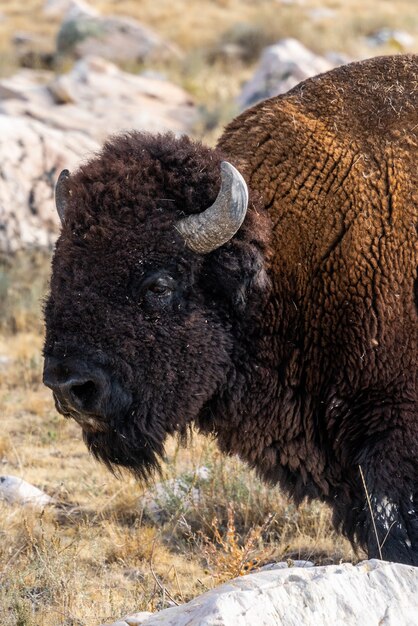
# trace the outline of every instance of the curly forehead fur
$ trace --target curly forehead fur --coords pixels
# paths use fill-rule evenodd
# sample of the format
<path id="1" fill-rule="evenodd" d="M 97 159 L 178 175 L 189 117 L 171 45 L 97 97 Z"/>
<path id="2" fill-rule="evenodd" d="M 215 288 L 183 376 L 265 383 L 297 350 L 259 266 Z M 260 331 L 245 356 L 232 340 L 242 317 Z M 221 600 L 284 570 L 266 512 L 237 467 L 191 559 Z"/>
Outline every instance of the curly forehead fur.
<path id="1" fill-rule="evenodd" d="M 185 137 L 178 139 L 172 134 L 154 135 L 136 132 L 132 132 L 121 136 L 117 136 L 106 142 L 99 155 L 80 168 L 71 178 L 70 187 L 82 209 L 73 216 L 79 222 L 95 216 L 98 211 L 112 215 L 117 210 L 121 212 L 124 219 L 144 221 L 157 209 L 170 212 L 177 211 L 187 214 L 199 212 L 205 209 L 208 202 L 215 199 L 220 180 L 219 167 L 221 154 Z M 167 198 L 167 190 L 171 192 Z"/>
<path id="2" fill-rule="evenodd" d="M 99 224 L 101 228 L 108 227 L 113 241 L 117 235 L 118 224 L 123 231 L 139 227 L 141 223 L 151 230 L 154 220 L 159 231 L 165 226 L 171 230 L 177 220 L 186 215 L 200 213 L 214 202 L 220 187 L 220 162 L 226 158 L 220 149 L 212 149 L 185 136 L 178 138 L 170 133 L 155 135 L 133 131 L 112 138 L 106 142 L 98 155 L 79 168 L 70 178 L 68 184 L 70 195 L 65 227 L 73 230 L 78 235 Z M 251 194 L 249 209 L 245 223 L 237 235 L 235 243 L 248 237 L 267 253 L 268 242 L 267 219 L 260 205 L 259 196 L 254 190 Z M 103 229 L 102 236 L 107 237 Z"/>

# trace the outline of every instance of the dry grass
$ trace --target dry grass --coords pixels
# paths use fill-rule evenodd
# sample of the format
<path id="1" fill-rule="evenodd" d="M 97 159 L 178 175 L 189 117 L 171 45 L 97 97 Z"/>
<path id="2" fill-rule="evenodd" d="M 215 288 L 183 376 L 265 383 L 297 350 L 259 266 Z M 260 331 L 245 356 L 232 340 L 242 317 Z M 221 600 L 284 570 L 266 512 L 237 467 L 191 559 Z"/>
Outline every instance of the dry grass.
<path id="1" fill-rule="evenodd" d="M 378 28 L 389 26 L 417 33 L 418 19 L 415 0 L 376 0 L 366 3 L 359 0 L 311 0 L 290 3 L 277 0 L 190 0 L 186 2 L 167 0 L 137 2 L 133 0 L 96 0 L 91 3 L 105 13 L 116 13 L 129 15 L 146 23 L 188 52 L 201 48 L 211 48 L 234 34 L 239 24 L 251 25 L 265 42 L 273 41 L 285 36 L 297 37 L 317 52 L 325 52 L 331 49 L 355 55 L 359 52 L 360 38 Z M 330 9 L 332 13 L 312 18 L 312 9 Z"/>

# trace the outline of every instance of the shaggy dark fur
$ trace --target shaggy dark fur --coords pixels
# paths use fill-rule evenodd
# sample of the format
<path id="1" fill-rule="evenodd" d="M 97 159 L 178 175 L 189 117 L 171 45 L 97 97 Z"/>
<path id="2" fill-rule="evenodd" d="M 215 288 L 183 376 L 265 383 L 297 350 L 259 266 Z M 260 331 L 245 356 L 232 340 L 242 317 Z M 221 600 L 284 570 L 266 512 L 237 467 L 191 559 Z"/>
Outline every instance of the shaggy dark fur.
<path id="1" fill-rule="evenodd" d="M 376 557 L 379 551 L 359 471 L 361 466 L 370 496 L 383 558 L 418 565 L 417 269 L 418 56 L 373 59 L 343 67 L 301 84 L 286 95 L 261 103 L 229 124 L 215 151 L 184 138 L 133 133 L 108 141 L 101 153 L 71 176 L 69 205 L 53 262 L 51 293 L 46 309 L 46 358 L 74 358 L 101 369 L 112 382 L 112 392 L 102 416 L 105 427 L 83 433 L 91 452 L 110 466 L 123 465 L 142 477 L 158 466 L 167 433 L 184 433 L 193 422 L 202 432 L 215 434 L 222 451 L 239 454 L 265 479 L 279 484 L 299 502 L 305 497 L 319 497 L 333 507 L 336 525 Z M 240 169 L 250 189 L 250 207 L 244 224 L 230 242 L 204 257 L 189 250 L 173 225 L 181 216 L 202 211 L 213 202 L 219 188 L 219 163 L 226 158 Z M 158 288 L 159 278 L 170 287 Z"/>

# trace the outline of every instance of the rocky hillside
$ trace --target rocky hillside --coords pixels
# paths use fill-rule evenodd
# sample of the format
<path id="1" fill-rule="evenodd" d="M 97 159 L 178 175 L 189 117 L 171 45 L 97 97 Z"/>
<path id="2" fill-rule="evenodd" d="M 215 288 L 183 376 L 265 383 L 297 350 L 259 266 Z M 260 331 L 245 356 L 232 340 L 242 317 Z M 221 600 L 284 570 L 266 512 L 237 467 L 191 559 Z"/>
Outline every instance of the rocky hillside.
<path id="1" fill-rule="evenodd" d="M 0 83 L 0 252 L 12 252 L 25 247 L 51 247 L 57 235 L 58 223 L 53 206 L 53 187 L 59 171 L 64 167 L 73 168 L 95 150 L 111 134 L 131 129 L 203 135 L 214 141 L 221 131 L 222 125 L 238 112 L 262 99 L 284 92 L 303 79 L 349 60 L 347 55 L 330 51 L 324 56 L 315 54 L 295 38 L 284 38 L 263 49 L 262 45 L 274 36 L 271 25 L 264 24 L 264 39 L 260 26 L 239 24 L 209 46 L 187 54 L 179 46 L 131 16 L 99 11 L 99 2 L 90 5 L 82 0 L 46 0 L 40 12 L 38 21 L 55 23 L 55 36 L 53 40 L 25 31 L 12 32 L 15 60 L 21 67 Z M 369 46 L 379 49 L 390 44 L 397 49 L 413 49 L 416 39 L 407 32 L 386 28 L 369 35 Z M 323 28 L 335 18 L 335 11 L 310 8 L 306 14 L 312 25 Z M 212 84 L 212 110 L 205 101 L 205 81 Z M 289 3 L 278 3 L 284 5 L 279 15 L 288 15 Z M 202 71 L 193 75 L 189 67 L 196 63 Z M 236 86 L 234 94 L 224 86 L 228 82 Z M 168 75 L 175 77 L 177 84 L 168 79 Z M 12 18 L 5 13 L 2 21 Z M 225 22 L 229 24 L 231 9 Z"/>

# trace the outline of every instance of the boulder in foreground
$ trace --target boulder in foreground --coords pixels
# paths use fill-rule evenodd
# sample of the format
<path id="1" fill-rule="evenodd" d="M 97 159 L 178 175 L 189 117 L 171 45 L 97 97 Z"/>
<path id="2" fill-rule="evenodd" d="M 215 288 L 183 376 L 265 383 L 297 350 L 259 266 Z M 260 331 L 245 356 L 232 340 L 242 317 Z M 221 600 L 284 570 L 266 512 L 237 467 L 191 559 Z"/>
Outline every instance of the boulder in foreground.
<path id="1" fill-rule="evenodd" d="M 210 591 L 181 606 L 170 608 L 148 617 L 146 613 L 127 616 L 117 622 L 117 626 L 220 626 L 334 626 L 342 624 L 346 626 L 370 625 L 389 626 L 416 626 L 418 611 L 418 568 L 410 566 L 369 559 L 355 566 L 347 564 L 317 567 L 289 567 L 284 563 L 277 564 L 275 568 L 237 578 Z"/>

